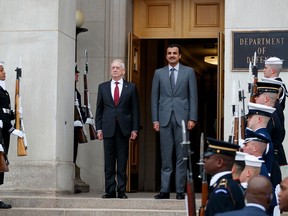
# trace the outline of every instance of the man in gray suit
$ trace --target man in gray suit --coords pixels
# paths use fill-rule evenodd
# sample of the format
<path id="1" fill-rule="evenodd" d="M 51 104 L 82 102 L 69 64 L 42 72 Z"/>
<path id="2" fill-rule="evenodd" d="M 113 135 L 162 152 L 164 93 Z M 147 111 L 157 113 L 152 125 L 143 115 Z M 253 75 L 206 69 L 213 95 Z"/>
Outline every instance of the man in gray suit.
<path id="1" fill-rule="evenodd" d="M 185 197 L 184 193 L 187 169 L 187 163 L 183 159 L 184 155 L 187 154 L 187 150 L 184 150 L 181 145 L 182 139 L 182 134 L 181 121 L 184 120 L 188 130 L 191 130 L 195 127 L 197 119 L 197 108 L 198 104 L 197 93 L 197 84 L 194 69 L 183 65 L 179 63 L 181 56 L 180 46 L 176 44 L 170 44 L 167 49 L 166 58 L 168 62 L 168 65 L 155 71 L 152 85 L 151 102 L 151 107 L 153 127 L 156 132 L 160 131 L 160 144 L 162 165 L 161 170 L 161 192 L 153 197 L 156 199 L 170 199 L 170 182 L 173 169 L 172 158 L 174 148 L 176 152 L 176 170 L 175 174 L 176 192 L 177 192 L 176 199 L 184 199 Z"/>

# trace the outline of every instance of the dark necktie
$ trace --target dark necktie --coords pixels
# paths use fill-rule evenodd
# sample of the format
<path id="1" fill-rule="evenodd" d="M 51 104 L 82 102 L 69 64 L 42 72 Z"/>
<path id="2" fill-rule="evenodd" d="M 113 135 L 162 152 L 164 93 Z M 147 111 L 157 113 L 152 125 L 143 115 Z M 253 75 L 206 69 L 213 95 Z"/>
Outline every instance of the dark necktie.
<path id="1" fill-rule="evenodd" d="M 118 86 L 119 82 L 115 82 L 116 86 L 114 90 L 114 102 L 116 106 L 118 105 L 119 97 L 119 87 Z"/>
<path id="2" fill-rule="evenodd" d="M 174 74 L 175 68 L 171 68 L 170 71 L 170 83 L 172 91 L 172 93 L 175 87 L 175 78 Z"/>

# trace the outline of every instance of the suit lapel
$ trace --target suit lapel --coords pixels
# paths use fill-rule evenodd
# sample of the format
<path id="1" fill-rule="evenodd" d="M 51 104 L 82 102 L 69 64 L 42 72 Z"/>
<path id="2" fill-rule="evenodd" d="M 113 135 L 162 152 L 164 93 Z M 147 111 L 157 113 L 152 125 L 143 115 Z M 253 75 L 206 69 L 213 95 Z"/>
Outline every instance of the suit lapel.
<path id="1" fill-rule="evenodd" d="M 111 90 L 111 84 L 112 80 L 111 80 L 107 82 L 106 83 L 104 87 L 105 90 L 103 94 L 107 94 L 107 99 L 108 97 L 110 101 L 112 101 L 110 102 L 114 104 L 113 95 L 112 97 Z"/>
<path id="2" fill-rule="evenodd" d="M 123 85 L 121 94 L 119 100 L 118 105 L 122 102 L 123 98 L 125 98 L 126 93 L 127 95 L 128 87 L 128 82 L 123 79 Z"/>
<path id="3" fill-rule="evenodd" d="M 162 69 L 164 70 L 163 73 L 164 83 L 169 83 L 169 85 L 165 85 L 168 87 L 168 91 L 172 94 L 172 91 L 170 83 L 169 71 L 169 67 L 167 66 Z"/>

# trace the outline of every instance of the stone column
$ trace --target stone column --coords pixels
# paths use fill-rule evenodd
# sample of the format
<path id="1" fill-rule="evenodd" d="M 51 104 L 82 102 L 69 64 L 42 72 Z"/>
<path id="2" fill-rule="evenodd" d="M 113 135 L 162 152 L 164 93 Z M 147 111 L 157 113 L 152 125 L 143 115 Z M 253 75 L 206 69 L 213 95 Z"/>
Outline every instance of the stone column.
<path id="1" fill-rule="evenodd" d="M 28 144 L 28 156 L 22 157 L 16 157 L 16 138 L 11 136 L 9 153 L 10 165 L 10 171 L 5 174 L 5 180 L 1 190 L 28 192 L 34 191 L 41 192 L 64 192 L 73 190 L 74 176 L 74 164 L 72 163 L 73 145 L 74 82 L 75 28 L 76 0 L 28 0 L 24 1 L 14 0 L 0 0 L 0 12 L 1 16 L 0 25 L 0 59 L 4 61 L 7 74 L 6 83 L 14 107 L 15 81 L 16 74 L 14 70 L 19 64 L 20 56 L 22 60 L 21 94 L 24 120 Z"/>

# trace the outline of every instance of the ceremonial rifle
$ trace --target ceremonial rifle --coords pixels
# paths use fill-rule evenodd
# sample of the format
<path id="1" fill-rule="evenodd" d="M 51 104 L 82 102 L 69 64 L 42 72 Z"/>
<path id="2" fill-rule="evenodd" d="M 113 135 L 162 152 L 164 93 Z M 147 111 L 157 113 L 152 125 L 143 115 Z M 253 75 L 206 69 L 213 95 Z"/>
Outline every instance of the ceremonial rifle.
<path id="1" fill-rule="evenodd" d="M 20 79 L 22 75 L 22 71 L 21 64 L 20 62 L 20 66 L 15 69 L 16 73 L 16 77 L 15 96 L 15 129 L 17 129 L 23 132 L 24 137 L 17 137 L 17 155 L 20 156 L 27 156 L 27 143 L 25 131 L 24 127 L 24 123 L 22 113 L 23 112 L 21 104 L 20 87 Z"/>
<path id="2" fill-rule="evenodd" d="M 231 143 L 237 143 L 238 137 L 238 123 L 239 125 L 238 116 L 238 105 L 236 105 L 236 82 L 237 81 L 233 80 L 232 89 L 232 99 L 231 97 L 232 105 L 232 120 L 231 131 L 229 135 L 228 142 Z"/>
<path id="3" fill-rule="evenodd" d="M 253 67 L 251 72 L 251 62 L 250 60 L 249 67 L 249 73 L 253 73 L 251 74 L 255 77 L 253 77 L 253 83 L 249 83 L 248 86 L 248 91 L 250 94 L 250 102 L 256 103 L 255 102 L 255 95 L 257 92 L 257 87 L 256 83 L 258 82 L 258 68 L 256 64 L 256 58 L 257 60 L 256 53 L 257 52 L 254 52 Z"/>
<path id="4" fill-rule="evenodd" d="M 197 177 L 202 178 L 202 194 L 201 205 L 199 211 L 199 216 L 204 216 L 205 214 L 205 208 L 208 198 L 208 189 L 207 176 L 204 167 L 204 156 L 203 158 L 204 152 L 204 135 L 205 134 L 201 133 L 200 148 L 200 159 L 198 164 L 200 165 L 200 175 Z"/>
<path id="5" fill-rule="evenodd" d="M 75 98 L 74 115 L 74 122 L 77 121 L 79 122 L 79 126 L 74 125 L 77 135 L 79 144 L 80 143 L 87 143 L 88 141 L 86 135 L 86 131 L 84 126 L 83 121 L 82 115 L 79 106 L 79 102 L 78 100 L 76 90 L 75 92 Z"/>
<path id="6" fill-rule="evenodd" d="M 186 203 L 186 207 L 187 215 L 190 216 L 196 216 L 195 199 L 195 194 L 193 178 L 192 167 L 192 161 L 191 154 L 192 154 L 190 146 L 190 141 L 187 141 L 186 132 L 186 128 L 184 120 L 182 120 L 182 136 L 183 140 L 181 144 L 183 147 L 187 149 L 188 157 L 184 157 L 183 160 L 188 160 L 187 179 L 186 187 L 187 193 L 187 194 L 185 197 Z"/>
<path id="7" fill-rule="evenodd" d="M 84 78 L 84 109 L 85 115 L 87 118 L 85 124 L 88 124 L 89 126 L 90 139 L 93 140 L 97 139 L 97 135 L 95 123 L 91 109 L 89 97 L 88 84 L 87 80 L 88 72 L 88 53 L 86 48 L 85 50 L 85 57 L 86 61 L 85 66 L 83 78 Z"/>
<path id="8" fill-rule="evenodd" d="M 245 134 L 246 117 L 245 116 L 245 99 L 244 90 L 242 89 L 240 89 L 240 82 L 239 80 L 238 95 L 238 104 L 236 105 L 232 105 L 233 119 L 232 130 L 228 140 L 228 142 L 233 143 L 239 145 L 239 140 L 244 138 Z M 241 107 L 242 105 L 242 109 Z"/>
<path id="9" fill-rule="evenodd" d="M 239 129 L 238 134 L 239 132 L 238 139 L 239 139 L 237 144 L 239 145 L 240 144 L 239 140 L 242 139 L 244 139 L 245 135 L 246 122 L 245 107 L 245 98 L 246 98 L 244 94 L 244 89 L 240 89 L 240 80 L 239 83 L 239 89 L 238 93 L 239 101 L 239 115 L 240 113 L 239 120 Z M 242 108 L 240 109 L 241 104 L 242 104 Z"/>

